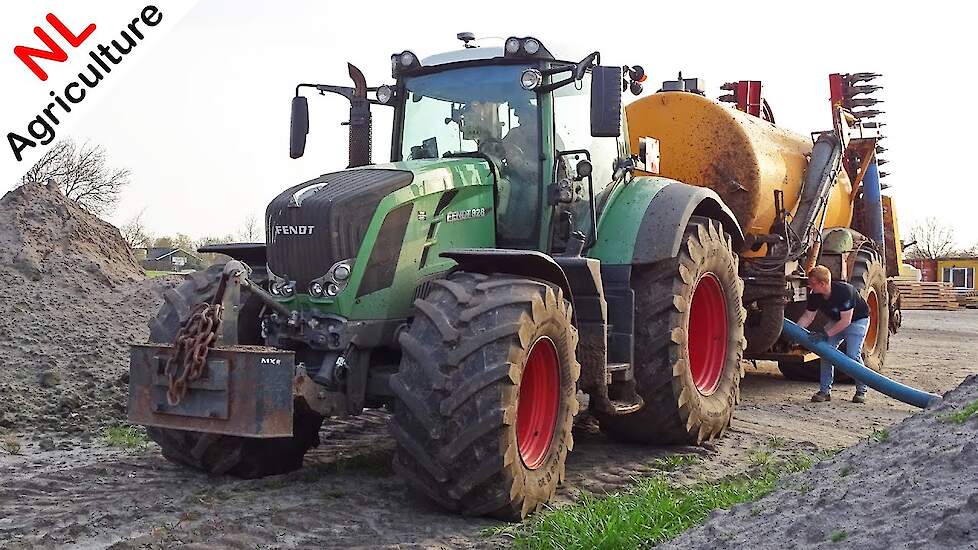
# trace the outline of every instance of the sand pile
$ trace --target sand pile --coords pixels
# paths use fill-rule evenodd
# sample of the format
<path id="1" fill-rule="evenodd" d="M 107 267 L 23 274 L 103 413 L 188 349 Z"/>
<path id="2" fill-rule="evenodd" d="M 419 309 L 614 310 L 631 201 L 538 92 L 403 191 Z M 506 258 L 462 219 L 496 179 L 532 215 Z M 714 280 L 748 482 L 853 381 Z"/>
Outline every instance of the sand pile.
<path id="1" fill-rule="evenodd" d="M 739 505 L 728 511 L 715 512 L 710 521 L 665 545 L 669 548 L 849 548 L 876 549 L 905 548 L 978 548 L 978 415 L 967 416 L 968 406 L 978 401 L 978 375 L 970 375 L 958 388 L 947 393 L 937 407 L 913 415 L 891 429 L 845 450 L 831 459 L 820 462 L 811 471 L 788 478 L 779 490 L 756 502 Z M 961 423 L 952 420 L 956 413 Z"/>
<path id="2" fill-rule="evenodd" d="M 32 183 L 8 192 L 0 201 L 0 427 L 20 431 L 34 430 L 75 432 L 92 429 L 125 418 L 129 342 L 147 339 L 146 319 L 158 309 L 162 291 L 174 281 L 147 281 L 117 229 L 83 210 L 54 189 Z"/>

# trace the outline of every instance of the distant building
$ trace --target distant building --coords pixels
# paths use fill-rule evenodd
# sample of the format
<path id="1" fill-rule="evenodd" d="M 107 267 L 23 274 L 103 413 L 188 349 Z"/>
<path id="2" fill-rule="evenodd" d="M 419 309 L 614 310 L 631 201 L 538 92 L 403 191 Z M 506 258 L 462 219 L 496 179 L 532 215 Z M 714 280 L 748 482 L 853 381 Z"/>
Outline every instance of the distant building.
<path id="1" fill-rule="evenodd" d="M 205 267 L 205 263 L 202 258 L 181 248 L 161 247 L 154 247 L 150 248 L 140 249 L 145 251 L 145 256 L 137 252 L 137 257 L 141 257 L 140 265 L 147 271 L 165 271 L 169 272 L 178 271 L 197 270 Z"/>
<path id="2" fill-rule="evenodd" d="M 921 271 L 921 281 L 934 281 L 949 282 L 954 289 L 969 290 L 978 289 L 975 276 L 978 271 L 978 256 L 956 255 L 933 259 L 909 259 L 905 261 Z"/>
<path id="3" fill-rule="evenodd" d="M 976 281 L 975 275 L 978 270 L 978 256 L 950 256 L 937 259 L 937 272 L 939 280 L 951 283 L 953 288 L 958 289 L 965 289 L 972 290 L 976 289 Z"/>

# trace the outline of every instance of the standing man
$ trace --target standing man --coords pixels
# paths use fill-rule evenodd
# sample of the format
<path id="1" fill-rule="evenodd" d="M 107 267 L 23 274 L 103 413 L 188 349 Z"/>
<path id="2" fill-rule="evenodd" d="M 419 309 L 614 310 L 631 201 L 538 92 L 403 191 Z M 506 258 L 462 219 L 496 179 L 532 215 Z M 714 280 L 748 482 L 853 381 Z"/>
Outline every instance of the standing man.
<path id="1" fill-rule="evenodd" d="M 833 282 L 831 272 L 824 265 L 816 265 L 808 274 L 808 295 L 806 311 L 798 321 L 799 326 L 806 328 L 810 325 L 819 310 L 828 317 L 829 323 L 821 330 L 812 332 L 811 339 L 818 341 L 823 340 L 836 348 L 843 339 L 846 341 L 846 355 L 862 365 L 861 351 L 869 325 L 869 309 L 866 302 L 852 285 L 841 281 Z M 812 402 L 830 402 L 834 371 L 833 365 L 823 358 L 821 361 L 820 390 L 811 397 Z M 856 379 L 856 392 L 852 400 L 855 403 L 864 403 L 867 389 L 867 385 Z"/>

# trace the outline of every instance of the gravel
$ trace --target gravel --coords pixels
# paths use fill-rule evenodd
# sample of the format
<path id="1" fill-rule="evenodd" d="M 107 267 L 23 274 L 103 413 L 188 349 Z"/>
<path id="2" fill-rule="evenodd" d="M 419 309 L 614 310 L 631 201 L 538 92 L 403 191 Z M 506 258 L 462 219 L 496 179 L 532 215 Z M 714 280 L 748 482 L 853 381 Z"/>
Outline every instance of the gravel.
<path id="1" fill-rule="evenodd" d="M 146 320 L 160 307 L 162 290 L 174 284 L 174 280 L 148 280 L 116 228 L 81 209 L 55 189 L 40 184 L 29 184 L 10 191 L 0 201 L 0 343 L 0 428 L 17 431 L 61 432 L 72 433 L 98 428 L 125 419 L 129 343 L 147 338 Z"/>
<path id="2" fill-rule="evenodd" d="M 949 420 L 949 414 L 962 410 L 978 398 L 978 375 L 971 375 L 935 405 L 910 417 L 888 430 L 881 430 L 830 459 L 820 462 L 810 471 L 787 478 L 779 490 L 756 502 L 739 505 L 728 511 L 719 511 L 705 524 L 672 541 L 664 548 L 751 548 L 760 549 L 848 547 L 868 549 L 911 548 L 978 548 L 978 416 L 972 416 L 960 424 Z"/>

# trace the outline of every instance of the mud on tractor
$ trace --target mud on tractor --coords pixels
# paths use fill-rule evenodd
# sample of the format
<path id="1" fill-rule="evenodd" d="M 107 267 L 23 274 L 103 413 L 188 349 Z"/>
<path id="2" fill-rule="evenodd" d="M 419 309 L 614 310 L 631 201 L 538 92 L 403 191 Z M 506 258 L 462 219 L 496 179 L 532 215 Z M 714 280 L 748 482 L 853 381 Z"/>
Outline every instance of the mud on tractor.
<path id="1" fill-rule="evenodd" d="M 145 425 L 168 459 L 210 472 L 256 478 L 300 468 L 305 451 L 316 445 L 323 420 L 383 407 L 392 411 L 390 429 L 396 443 L 395 470 L 412 486 L 449 510 L 518 520 L 552 499 L 573 444 L 571 426 L 583 403 L 610 437 L 627 442 L 696 444 L 720 436 L 729 425 L 739 396 L 747 309 L 776 291 L 746 302 L 738 254 L 760 243 L 772 249 L 769 258 L 784 254 L 776 237 L 744 235 L 744 222 L 715 189 L 654 175 L 658 159 L 652 133 L 629 137 L 622 90 L 641 91 L 642 67 L 602 65 L 597 51 L 576 62 L 558 60 L 536 38 L 508 38 L 502 47 L 473 47 L 471 34 L 461 33 L 466 48 L 421 60 L 410 50 L 392 56 L 393 86 L 368 87 L 359 69 L 349 66 L 353 87 L 299 83 L 292 106 L 291 157 L 303 155 L 310 121 L 304 89 L 339 94 L 350 100 L 350 166 L 286 189 L 266 208 L 267 243 L 216 245 L 201 250 L 226 254 L 232 261 L 192 274 L 184 284 L 165 293 L 165 304 L 151 323 L 151 343 L 132 347 L 129 419 Z M 394 109 L 391 163 L 371 164 L 371 106 Z M 772 284 L 787 295 L 800 267 L 782 262 Z M 696 93 L 681 89 L 652 96 Z M 663 159 L 673 154 L 663 140 Z"/>

